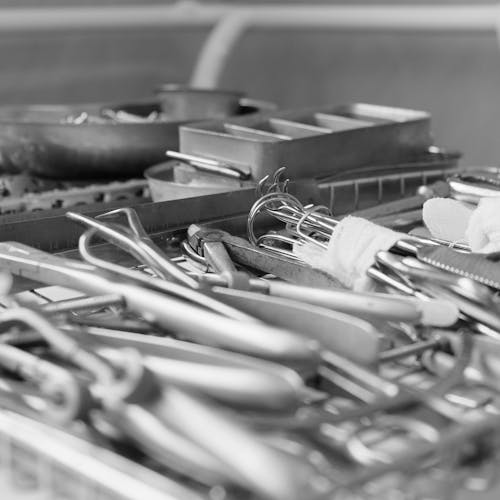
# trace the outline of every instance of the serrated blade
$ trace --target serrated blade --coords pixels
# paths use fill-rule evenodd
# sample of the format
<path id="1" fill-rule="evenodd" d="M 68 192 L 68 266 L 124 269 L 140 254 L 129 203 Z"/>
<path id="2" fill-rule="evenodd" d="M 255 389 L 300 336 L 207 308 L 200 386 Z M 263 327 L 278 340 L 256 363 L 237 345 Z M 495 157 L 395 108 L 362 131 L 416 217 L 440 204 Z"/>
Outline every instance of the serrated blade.
<path id="1" fill-rule="evenodd" d="M 440 246 L 435 247 L 423 247 L 418 249 L 417 256 L 419 260 L 435 267 L 455 274 L 472 279 L 480 283 L 496 289 L 500 290 L 500 263 L 488 259 L 486 254 L 479 254 L 458 252 L 452 249 Z"/>

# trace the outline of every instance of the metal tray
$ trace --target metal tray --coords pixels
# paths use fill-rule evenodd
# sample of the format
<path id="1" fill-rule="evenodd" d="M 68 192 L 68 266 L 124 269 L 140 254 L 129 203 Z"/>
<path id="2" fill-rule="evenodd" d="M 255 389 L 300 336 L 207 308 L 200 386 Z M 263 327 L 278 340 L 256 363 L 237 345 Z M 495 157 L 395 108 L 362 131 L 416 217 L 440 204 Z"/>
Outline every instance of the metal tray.
<path id="1" fill-rule="evenodd" d="M 244 233 L 247 214 L 256 199 L 255 188 L 244 188 L 239 190 L 155 203 L 131 203 L 131 200 L 117 200 L 110 203 L 88 205 L 80 207 L 80 212 L 95 215 L 120 206 L 134 206 L 146 229 L 158 241 L 166 240 L 178 232 L 182 232 L 192 223 L 219 225 L 232 233 Z M 354 179 L 319 182 L 312 179 L 296 181 L 290 185 L 291 192 L 297 196 L 302 202 L 327 205 L 335 215 L 342 215 L 354 210 L 413 195 L 417 187 L 446 177 L 458 171 L 456 165 L 444 162 L 433 164 L 434 168 L 426 168 L 402 175 L 396 174 L 375 175 Z M 76 248 L 81 228 L 65 217 L 65 208 L 48 211 L 15 215 L 0 216 L 0 241 L 16 241 L 51 252 L 60 252 Z"/>
<path id="2" fill-rule="evenodd" d="M 95 204 L 78 207 L 80 212 L 92 216 L 123 206 L 134 206 L 147 232 L 152 235 L 169 237 L 173 232 L 184 230 L 192 223 L 214 223 L 239 217 L 243 222 L 255 200 L 255 191 L 253 187 L 228 192 L 155 203 L 132 203 L 128 200 L 118 200 L 105 204 Z M 15 215 L 0 216 L 0 241 L 17 241 L 50 252 L 59 252 L 76 248 L 81 231 L 81 227 L 68 219 L 65 215 L 67 209 L 54 209 L 56 210 Z M 306 202 L 317 204 L 320 200 L 318 185 L 311 181 L 304 181 L 291 186 L 291 192 Z"/>
<path id="3" fill-rule="evenodd" d="M 310 177 L 323 177 L 369 165 L 399 163 L 412 161 L 426 154 L 433 143 L 430 128 L 430 114 L 420 111 L 358 103 L 328 108 L 320 107 L 274 112 L 258 113 L 252 116 L 184 125 L 180 129 L 180 147 L 182 152 L 217 159 L 234 165 L 251 174 L 254 179 L 258 179 L 285 165 L 291 178 Z"/>
<path id="4" fill-rule="evenodd" d="M 329 180 L 323 180 L 318 184 L 323 205 L 327 205 L 334 215 L 344 215 L 351 212 L 374 206 L 378 204 L 392 201 L 414 195 L 419 187 L 446 178 L 454 173 L 462 171 L 457 162 L 451 161 L 434 162 L 421 164 L 419 169 L 417 164 L 407 164 L 408 170 L 402 173 L 400 169 L 389 171 L 374 172 L 376 175 L 364 176 L 357 178 L 344 178 Z"/>

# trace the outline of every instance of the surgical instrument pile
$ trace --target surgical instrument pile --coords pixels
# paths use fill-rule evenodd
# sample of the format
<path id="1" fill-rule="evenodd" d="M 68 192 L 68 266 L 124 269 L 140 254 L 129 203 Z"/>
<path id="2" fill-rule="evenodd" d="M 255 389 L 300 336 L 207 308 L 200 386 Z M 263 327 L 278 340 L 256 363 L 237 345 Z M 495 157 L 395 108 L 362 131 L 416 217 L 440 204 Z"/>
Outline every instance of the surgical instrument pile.
<path id="1" fill-rule="evenodd" d="M 362 103 L 279 110 L 273 104 L 246 98 L 242 92 L 161 84 L 149 98 L 132 102 L 0 106 L 0 459 L 0 498 L 19 490 L 21 497 L 75 500 L 304 500 L 453 499 L 470 492 L 500 489 L 495 473 L 499 461 L 500 437 L 499 376 L 500 307 L 494 281 L 478 280 L 480 274 L 466 243 L 445 249 L 445 241 L 422 234 L 405 234 L 421 217 L 420 203 L 437 195 L 458 198 L 470 192 L 470 180 L 496 191 L 494 168 L 471 171 L 457 167 L 460 153 L 442 149 L 434 143 L 429 112 Z M 378 249 L 368 269 L 360 272 L 367 289 L 347 289 L 330 270 L 303 260 L 299 250 L 311 244 L 319 255 L 346 219 L 368 209 L 376 221 L 405 233 L 384 232 L 395 243 Z M 444 273 L 436 264 L 442 250 L 464 257 L 460 269 L 475 269 L 474 276 Z"/>
<path id="2" fill-rule="evenodd" d="M 261 198 L 248 210 L 249 241 L 231 233 L 241 226 L 241 210 L 231 222 L 222 224 L 212 206 L 213 221 L 200 220 L 183 230 L 173 225 L 161 238 L 151 237 L 154 215 L 143 208 L 119 207 L 105 213 L 71 211 L 64 216 L 78 238 L 78 253 L 51 254 L 19 241 L 0 242 L 1 285 L 0 336 L 1 391 L 0 434 L 5 435 L 16 414 L 22 415 L 16 424 L 36 439 L 45 432 L 60 441 L 59 450 L 90 465 L 77 491 L 64 492 L 71 498 L 97 489 L 110 491 L 113 498 L 223 498 L 302 499 L 451 498 L 463 491 L 495 488 L 500 420 L 498 389 L 500 313 L 492 289 L 463 277 L 455 277 L 393 252 L 380 252 L 370 273 L 384 281 L 381 290 L 360 293 L 342 289 L 334 278 L 301 262 L 289 249 L 298 238 L 312 238 L 323 244 L 336 227 L 324 210 L 301 205 L 301 196 L 319 205 L 317 193 L 303 186 L 291 196 L 278 172 L 271 187 L 260 184 Z M 8 466 L 18 475 L 25 469 L 34 445 L 11 436 L 1 452 L 17 459 Z M 47 491 L 57 491 L 61 469 L 77 474 L 69 463 L 53 465 Z M 13 293 L 8 272 L 31 281 L 27 292 Z M 398 253 L 425 243 L 439 249 L 439 242 L 408 237 Z M 268 233 L 273 221 L 256 217 L 264 211 L 286 223 L 284 230 Z M 74 290 L 69 298 L 54 301 L 56 286 Z M 110 472 L 109 484 L 97 471 L 96 456 Z M 25 489 L 40 487 L 39 478 L 24 482 Z M 241 191 L 238 200 L 244 212 L 248 189 Z M 128 470 L 130 491 L 118 484 Z M 228 193 L 207 198 L 230 200 L 235 196 Z"/>

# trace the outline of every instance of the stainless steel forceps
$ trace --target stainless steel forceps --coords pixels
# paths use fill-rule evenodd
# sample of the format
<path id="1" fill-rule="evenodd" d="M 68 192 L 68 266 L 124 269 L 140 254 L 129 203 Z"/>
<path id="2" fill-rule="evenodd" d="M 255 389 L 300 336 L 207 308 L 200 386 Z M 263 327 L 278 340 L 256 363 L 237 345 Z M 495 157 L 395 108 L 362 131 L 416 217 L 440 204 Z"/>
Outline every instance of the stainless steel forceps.
<path id="1" fill-rule="evenodd" d="M 182 338 L 203 344 L 221 347 L 225 349 L 281 362 L 290 365 L 315 367 L 319 360 L 318 345 L 313 341 L 303 338 L 291 332 L 266 325 L 260 322 L 248 322 L 222 316 L 193 305 L 165 293 L 161 294 L 133 282 L 122 280 L 93 266 L 69 259 L 61 258 L 15 242 L 0 242 L 0 264 L 13 273 L 40 282 L 72 288 L 92 295 L 115 294 L 122 297 L 127 309 L 162 328 L 175 333 Z"/>
<path id="2" fill-rule="evenodd" d="M 210 485 L 235 484 L 261 494 L 266 498 L 280 500 L 291 498 L 300 499 L 294 492 L 297 488 L 309 490 L 308 471 L 301 463 L 293 461 L 260 440 L 260 436 L 209 404 L 183 393 L 180 389 L 165 385 L 145 364 L 138 352 L 131 349 L 114 349 L 111 357 L 101 357 L 92 350 L 87 349 L 58 329 L 36 312 L 26 308 L 12 308 L 0 313 L 0 322 L 20 321 L 37 330 L 49 343 L 53 351 L 91 376 L 91 380 L 79 391 L 77 382 L 67 370 L 14 347 L 4 344 L 0 346 L 0 365 L 40 386 L 41 392 L 49 401 L 50 416 L 67 425 L 78 418 L 89 422 L 104 421 L 119 431 L 146 453 L 168 467 Z M 82 397 L 83 389 L 88 389 L 88 398 Z"/>
<path id="3" fill-rule="evenodd" d="M 171 279 L 195 289 L 199 287 L 197 281 L 188 275 L 166 256 L 164 252 L 151 240 L 144 228 L 135 210 L 129 207 L 124 207 L 99 215 L 100 219 L 125 215 L 129 227 L 114 223 L 104 223 L 98 220 L 75 212 L 67 212 L 66 216 L 72 220 L 78 222 L 95 231 L 98 235 L 127 252 L 133 255 L 136 259 L 145 264 L 159 277 L 166 279 Z"/>
<path id="4" fill-rule="evenodd" d="M 216 289 L 205 289 L 205 293 L 163 281 L 134 272 L 110 262 L 100 260 L 90 253 L 89 240 L 93 234 L 86 232 L 80 240 L 80 252 L 85 260 L 97 266 L 119 274 L 123 277 L 137 281 L 142 285 L 157 291 L 170 293 L 216 311 L 225 313 L 228 309 L 232 314 L 225 314 L 235 319 L 256 322 L 255 318 L 272 325 L 305 334 L 304 339 L 318 340 L 323 346 L 328 346 L 336 351 L 364 364 L 375 363 L 379 350 L 377 334 L 372 326 L 356 318 L 346 319 L 343 315 L 318 308 L 305 307 L 300 303 L 268 298 L 262 303 L 260 295 L 253 294 L 241 297 L 236 291 L 231 293 Z M 146 241 L 147 247 L 155 246 L 145 233 L 135 212 L 131 209 L 124 209 L 130 225 L 138 229 L 134 231 L 114 224 L 104 223 L 80 214 L 70 213 L 70 218 L 91 227 L 99 235 L 103 234 L 106 239 L 126 250 L 149 266 L 151 260 L 148 253 L 143 251 L 141 242 Z M 168 258 L 158 249 L 155 260 L 163 259 L 168 262 Z M 355 346 L 356 340 L 365 347 L 360 350 Z M 163 266 L 163 276 L 167 276 L 168 266 Z M 228 255 L 226 265 L 230 267 L 232 263 Z M 332 330 L 342 332 L 342 335 L 335 335 Z M 197 281 L 186 275 L 191 280 L 200 288 Z M 278 322 L 271 320 L 278 317 L 282 320 Z M 306 321 L 298 322 L 303 317 Z"/>
<path id="5" fill-rule="evenodd" d="M 68 217 L 91 228 L 82 234 L 79 241 L 79 249 L 81 257 L 87 262 L 98 268 L 103 269 L 129 281 L 152 290 L 186 300 L 204 308 L 233 319 L 250 322 L 256 322 L 255 318 L 200 292 L 201 287 L 197 281 L 191 277 L 165 255 L 160 248 L 156 246 L 146 233 L 135 211 L 130 208 L 122 208 L 109 213 L 114 214 L 125 213 L 130 227 L 111 223 L 105 223 L 87 216 L 73 212 L 67 212 Z M 97 234 L 133 256 L 155 272 L 161 279 L 122 266 L 99 257 L 92 252 L 91 247 L 92 240 Z M 177 282 L 167 281 L 169 277 Z"/>
<path id="6" fill-rule="evenodd" d="M 221 230 L 191 225 L 188 229 L 188 240 L 183 243 L 183 249 L 187 258 L 209 265 L 216 273 L 202 275 L 201 280 L 213 285 L 260 292 L 266 295 L 300 302 L 371 320 L 394 321 L 429 324 L 437 326 L 447 326 L 454 322 L 453 317 L 449 322 L 434 313 L 438 309 L 443 307 L 441 302 L 380 293 L 357 293 L 343 289 L 334 280 L 326 281 L 324 273 L 302 263 L 285 261 L 280 257 L 252 246 L 249 242 Z M 289 282 L 254 278 L 245 272 L 237 271 L 233 259 L 237 263 L 272 274 Z M 315 286 L 303 286 L 304 282 Z"/>

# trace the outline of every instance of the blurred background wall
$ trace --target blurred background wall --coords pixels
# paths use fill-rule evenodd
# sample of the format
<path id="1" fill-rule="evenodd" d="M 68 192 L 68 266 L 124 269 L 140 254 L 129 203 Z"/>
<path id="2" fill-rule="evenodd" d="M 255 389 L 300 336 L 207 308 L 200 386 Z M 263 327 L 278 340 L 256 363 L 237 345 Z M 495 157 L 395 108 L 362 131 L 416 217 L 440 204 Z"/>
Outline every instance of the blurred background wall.
<path id="1" fill-rule="evenodd" d="M 495 33 L 434 33 L 327 30 L 282 30 L 276 31 L 251 29 L 239 42 L 222 76 L 221 87 L 244 89 L 250 96 L 271 100 L 288 107 L 310 104 L 332 104 L 353 101 L 361 101 L 418 108 L 432 111 L 436 140 L 439 145 L 462 150 L 470 163 L 500 163 L 500 142 L 497 137 L 500 129 L 500 47 Z M 208 33 L 206 28 L 166 28 L 142 30 L 40 33 L 0 33 L 0 103 L 63 102 L 125 100 L 147 97 L 156 84 L 163 82 L 187 82 L 199 51 Z M 59 5 L 89 5 L 89 0 L 0 0 L 0 7 Z M 139 4 L 137 0 L 101 0 L 98 5 L 121 4 Z M 393 1 L 394 4 L 419 4 L 415 2 Z M 471 6 L 475 2 L 461 2 Z"/>

